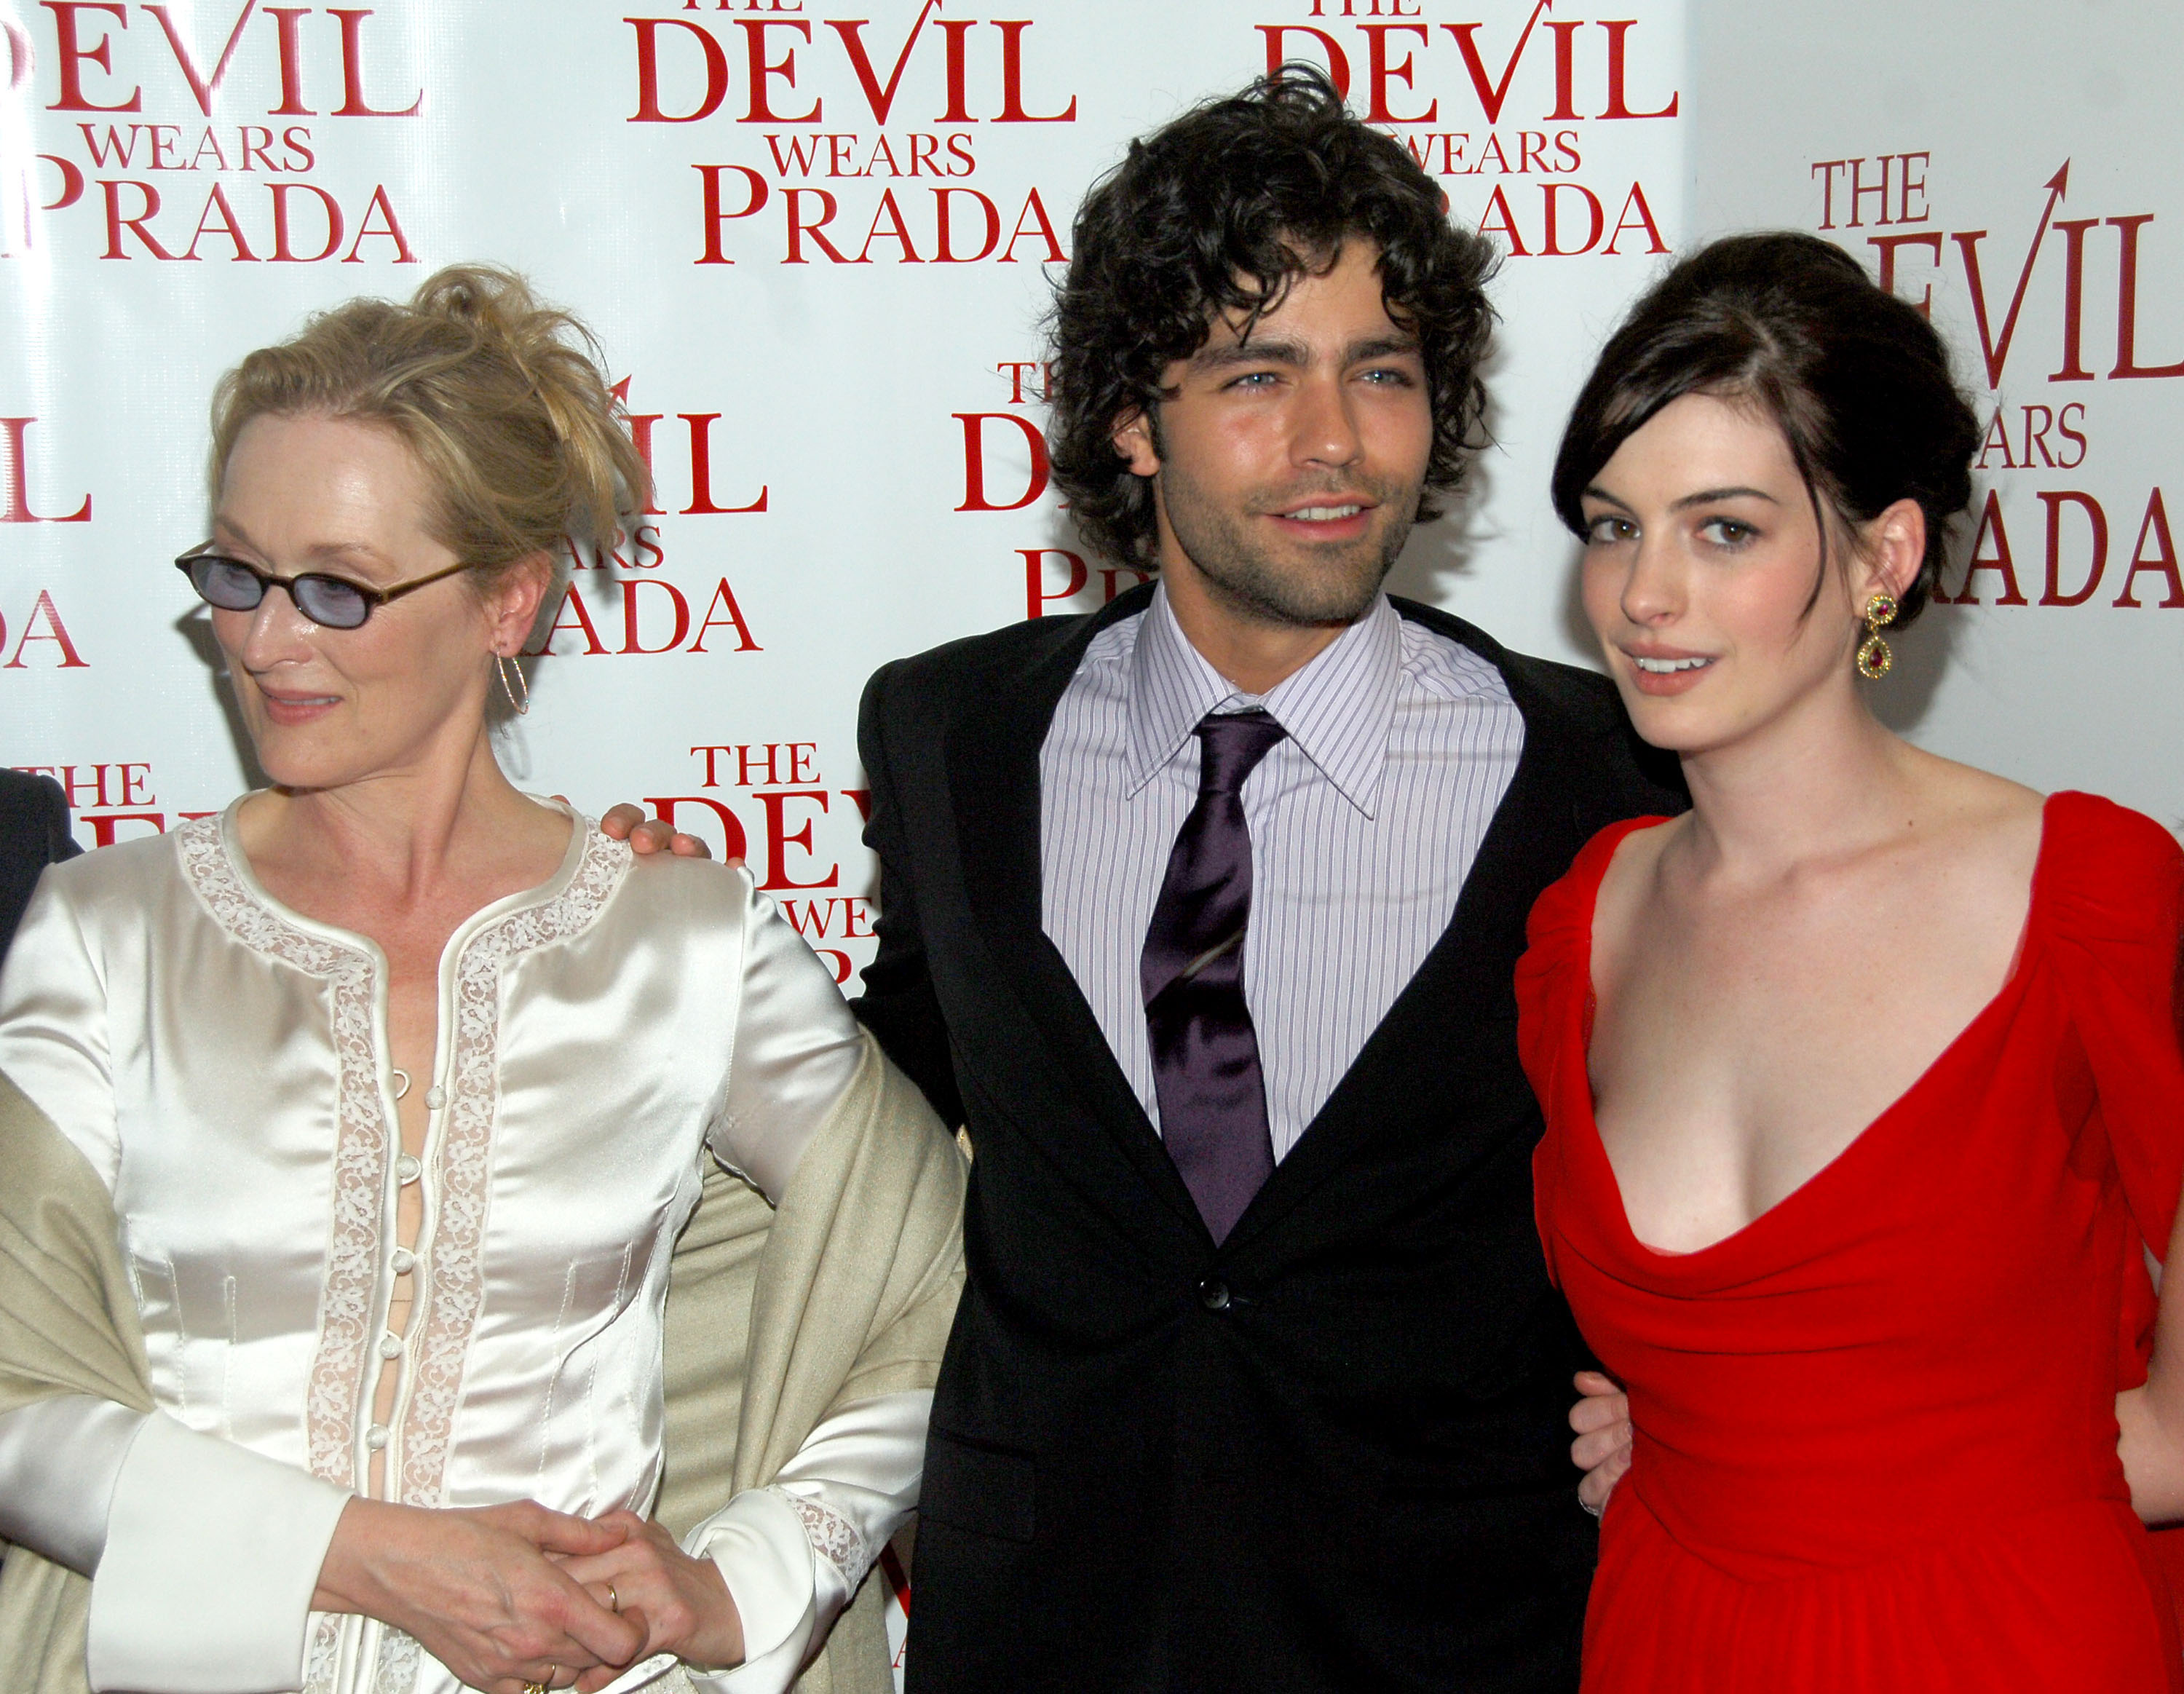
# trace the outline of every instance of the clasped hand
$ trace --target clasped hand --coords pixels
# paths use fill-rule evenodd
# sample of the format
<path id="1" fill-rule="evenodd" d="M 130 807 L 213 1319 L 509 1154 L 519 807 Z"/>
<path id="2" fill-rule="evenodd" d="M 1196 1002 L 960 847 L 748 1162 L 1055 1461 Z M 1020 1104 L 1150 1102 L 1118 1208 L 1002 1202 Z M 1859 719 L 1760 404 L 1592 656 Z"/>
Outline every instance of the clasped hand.
<path id="1" fill-rule="evenodd" d="M 411 1635 L 465 1686 L 495 1694 L 521 1694 L 525 1685 L 547 1684 L 593 1694 L 638 1660 L 663 1652 L 712 1668 L 736 1664 L 743 1657 L 741 1620 L 717 1566 L 685 1555 L 662 1528 L 622 1511 L 591 1521 L 525 1502 L 476 1509 L 426 1510 L 356 1498 L 347 1503 L 320 1571 L 313 1609 L 367 1614 Z"/>
<path id="2" fill-rule="evenodd" d="M 648 1635 L 639 1657 L 669 1652 L 692 1665 L 722 1670 L 739 1664 L 745 1657 L 742 1619 L 719 1569 L 710 1559 L 688 1556 L 663 1526 L 627 1511 L 616 1511 L 596 1521 L 598 1528 L 621 1532 L 620 1543 L 599 1553 L 566 1557 L 560 1564 L 563 1575 L 582 1585 L 587 1594 L 618 1607 L 621 1618 L 642 1619 Z M 615 1669 L 587 1671 L 575 1684 L 579 1694 L 593 1694 L 614 1679 Z"/>

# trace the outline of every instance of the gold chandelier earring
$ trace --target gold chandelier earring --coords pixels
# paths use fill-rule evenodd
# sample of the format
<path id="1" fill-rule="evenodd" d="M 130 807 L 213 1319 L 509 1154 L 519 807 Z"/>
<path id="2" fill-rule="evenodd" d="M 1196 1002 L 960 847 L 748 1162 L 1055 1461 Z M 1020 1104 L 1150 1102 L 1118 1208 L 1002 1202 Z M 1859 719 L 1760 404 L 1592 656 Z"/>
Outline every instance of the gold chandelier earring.
<path id="1" fill-rule="evenodd" d="M 1867 633 L 1856 651 L 1856 668 L 1868 681 L 1878 681 L 1888 674 L 1892 666 L 1893 652 L 1880 631 L 1894 621 L 1899 612 L 1898 600 L 1886 593 L 1876 593 L 1869 599 L 1863 611 Z"/>
<path id="2" fill-rule="evenodd" d="M 514 666 L 515 683 L 521 685 L 521 699 L 515 688 L 511 686 L 510 674 L 510 667 L 506 656 L 495 654 L 496 666 L 501 685 L 511 707 L 516 715 L 526 715 L 531 708 L 527 680 L 521 671 L 520 662 Z"/>

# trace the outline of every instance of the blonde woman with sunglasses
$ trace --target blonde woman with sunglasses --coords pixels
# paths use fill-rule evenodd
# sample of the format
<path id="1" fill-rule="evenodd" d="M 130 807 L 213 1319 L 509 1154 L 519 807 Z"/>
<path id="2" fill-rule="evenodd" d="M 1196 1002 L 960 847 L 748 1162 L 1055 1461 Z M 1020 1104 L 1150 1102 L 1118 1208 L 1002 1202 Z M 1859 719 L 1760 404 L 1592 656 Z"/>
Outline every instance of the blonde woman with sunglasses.
<path id="1" fill-rule="evenodd" d="M 797 1679 L 917 1494 L 930 1388 L 956 1289 L 961 1163 L 931 1115 L 860 1034 L 827 972 L 741 871 L 688 860 L 644 867 L 571 809 L 518 792 L 495 760 L 488 717 L 526 702 L 516 657 L 555 581 L 563 536 L 602 540 L 647 496 L 646 475 L 582 328 L 502 271 L 443 270 L 406 304 L 353 301 L 242 362 L 214 402 L 212 538 L 176 561 L 203 601 L 258 761 L 272 785 L 168 835 L 93 853 L 44 876 L 0 981 L 0 1535 L 18 1545 L 0 1584 L 0 1662 L 9 1689 L 513 1694 L 647 1684 L 777 1691 Z M 885 1686 L 871 1605 L 830 1666 L 836 1688 Z M 710 1408 L 678 1424 L 671 1376 Z M 670 1278 L 704 1317 L 669 1322 Z"/>

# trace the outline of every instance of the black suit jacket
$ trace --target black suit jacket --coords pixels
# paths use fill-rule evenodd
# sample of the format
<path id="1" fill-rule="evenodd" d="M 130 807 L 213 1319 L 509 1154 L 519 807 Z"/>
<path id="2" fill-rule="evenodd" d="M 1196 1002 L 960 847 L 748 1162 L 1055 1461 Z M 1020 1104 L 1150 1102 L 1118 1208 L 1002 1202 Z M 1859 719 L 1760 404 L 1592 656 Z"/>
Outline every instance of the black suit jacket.
<path id="1" fill-rule="evenodd" d="M 975 1147 L 965 1224 L 969 1279 L 936 1390 L 917 1545 L 908 1674 L 916 1694 L 1263 1690 L 1573 1690 L 1595 1532 L 1576 1502 L 1565 1418 L 1583 1346 L 1546 1274 L 1533 1220 L 1529 1160 L 1542 1126 L 1517 1056 L 1512 978 L 1533 900 L 1608 822 L 1684 804 L 1597 676 L 1512 654 L 1458 619 L 1398 600 L 1397 610 L 1485 655 L 1501 669 L 1526 723 L 1524 753 L 1446 930 L 1321 1111 L 1222 1245 L 1216 1246 L 1041 921 L 1038 753 L 1056 705 L 1095 629 L 1145 608 L 1143 588 L 1093 616 L 1028 622 L 889 665 L 867 686 L 860 736 L 873 799 L 866 839 L 881 859 L 879 944 L 857 1014 Z"/>
<path id="2" fill-rule="evenodd" d="M 69 809 L 63 789 L 50 778 L 0 767 L 0 960 L 3 958 L 44 866 L 81 851 L 71 835 Z"/>

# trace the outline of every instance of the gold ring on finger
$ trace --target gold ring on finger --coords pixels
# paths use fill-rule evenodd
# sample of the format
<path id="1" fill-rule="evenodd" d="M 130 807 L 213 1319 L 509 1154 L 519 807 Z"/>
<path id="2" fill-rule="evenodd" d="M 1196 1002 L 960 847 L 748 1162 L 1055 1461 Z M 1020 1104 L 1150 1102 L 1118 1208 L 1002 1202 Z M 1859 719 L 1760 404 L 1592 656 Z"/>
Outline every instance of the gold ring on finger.
<path id="1" fill-rule="evenodd" d="M 618 1614 L 620 1610 L 618 1596 L 615 1585 L 610 1580 L 605 1584 L 610 1610 Z"/>

